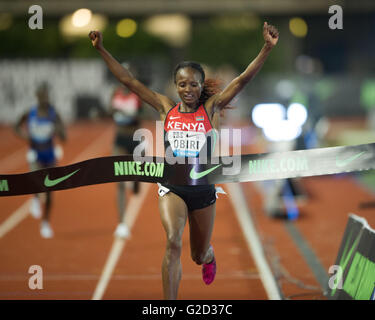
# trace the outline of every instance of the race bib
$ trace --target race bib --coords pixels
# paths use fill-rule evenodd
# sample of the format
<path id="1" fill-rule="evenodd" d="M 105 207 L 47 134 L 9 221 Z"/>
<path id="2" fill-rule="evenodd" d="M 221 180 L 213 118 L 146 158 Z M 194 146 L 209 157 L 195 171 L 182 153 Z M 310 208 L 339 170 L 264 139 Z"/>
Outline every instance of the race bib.
<path id="1" fill-rule="evenodd" d="M 173 130 L 169 131 L 167 137 L 173 152 L 174 156 L 183 157 L 196 157 L 198 156 L 206 141 L 205 133 L 201 132 L 189 131 L 182 131 Z"/>

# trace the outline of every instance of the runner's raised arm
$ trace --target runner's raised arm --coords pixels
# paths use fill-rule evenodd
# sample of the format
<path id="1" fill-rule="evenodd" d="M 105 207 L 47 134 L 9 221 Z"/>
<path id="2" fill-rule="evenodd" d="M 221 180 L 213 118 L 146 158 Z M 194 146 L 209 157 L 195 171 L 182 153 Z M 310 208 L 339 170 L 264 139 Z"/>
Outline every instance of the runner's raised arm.
<path id="1" fill-rule="evenodd" d="M 124 67 L 104 48 L 103 43 L 103 37 L 100 31 L 92 31 L 89 33 L 89 37 L 93 45 L 101 55 L 110 70 L 118 80 L 136 94 L 144 101 L 149 104 L 156 109 L 160 113 L 166 113 L 174 103 L 174 102 L 165 96 L 155 92 L 150 89 L 138 80 Z"/>

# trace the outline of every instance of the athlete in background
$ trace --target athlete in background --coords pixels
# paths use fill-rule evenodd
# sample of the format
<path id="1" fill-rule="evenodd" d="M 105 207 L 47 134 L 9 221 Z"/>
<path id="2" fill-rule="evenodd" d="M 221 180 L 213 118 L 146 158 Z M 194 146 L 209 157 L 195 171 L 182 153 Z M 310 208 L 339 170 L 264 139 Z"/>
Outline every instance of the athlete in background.
<path id="1" fill-rule="evenodd" d="M 113 151 L 113 155 L 133 154 L 134 149 L 140 143 L 133 140 L 133 133 L 139 128 L 140 122 L 139 117 L 142 102 L 138 96 L 129 90 L 124 85 L 119 85 L 114 91 L 111 100 L 109 111 L 113 118 L 116 125 L 116 130 Z M 122 238 L 126 238 L 130 236 L 129 229 L 124 220 L 125 216 L 126 201 L 125 182 L 119 182 L 117 188 L 117 203 L 119 223 L 115 232 L 115 236 Z M 139 190 L 139 182 L 135 181 L 133 185 L 133 193 L 136 194 Z M 129 68 L 128 64 L 123 63 L 122 66 Z"/>
<path id="2" fill-rule="evenodd" d="M 222 92 L 217 86 L 217 82 L 206 80 L 204 71 L 200 64 L 193 62 L 182 62 L 175 68 L 174 75 L 175 86 L 181 102 L 177 103 L 169 98 L 150 89 L 135 78 L 103 47 L 102 34 L 98 31 L 92 31 L 89 35 L 93 45 L 98 51 L 110 70 L 118 80 L 159 112 L 161 118 L 164 122 L 164 133 L 169 150 L 172 146 L 173 155 L 188 157 L 198 157 L 203 145 L 208 142 L 208 134 L 213 130 L 217 129 L 215 119 L 220 112 L 226 108 L 230 102 L 260 70 L 269 54 L 278 41 L 278 30 L 265 22 L 263 28 L 264 45 L 259 54 L 239 76 L 232 80 Z M 216 272 L 216 262 L 211 240 L 215 214 L 216 197 L 215 186 L 211 185 L 193 186 L 167 186 L 159 187 L 159 206 L 162 223 L 166 233 L 167 244 L 162 266 L 163 291 L 165 299 L 177 299 L 182 270 L 180 257 L 182 249 L 182 235 L 188 219 L 190 228 L 190 242 L 191 256 L 195 263 L 202 266 L 203 281 L 208 285 L 214 280 Z"/>
<path id="3" fill-rule="evenodd" d="M 36 95 L 38 100 L 38 104 L 22 115 L 15 125 L 14 128 L 18 136 L 28 141 L 30 148 L 27 154 L 27 158 L 31 171 L 37 170 L 43 168 L 56 166 L 56 160 L 61 157 L 62 150 L 54 145 L 54 139 L 56 135 L 63 141 L 67 140 L 64 126 L 59 115 L 53 106 L 49 103 L 48 86 L 46 83 L 42 83 L 36 90 Z M 30 213 L 36 218 L 42 217 L 40 228 L 40 233 L 43 238 L 53 238 L 53 231 L 50 225 L 50 213 L 52 201 L 51 193 L 47 192 L 43 214 L 42 216 L 39 194 L 34 195 L 31 201 Z"/>

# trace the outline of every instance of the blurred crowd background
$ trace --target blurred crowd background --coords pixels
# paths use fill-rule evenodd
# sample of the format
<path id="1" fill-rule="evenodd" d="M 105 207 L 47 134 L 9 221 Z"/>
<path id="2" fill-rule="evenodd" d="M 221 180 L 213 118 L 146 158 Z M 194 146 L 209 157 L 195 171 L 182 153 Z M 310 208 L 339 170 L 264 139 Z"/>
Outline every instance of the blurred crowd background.
<path id="1" fill-rule="evenodd" d="M 286 107 L 294 102 L 302 104 L 308 111 L 308 120 L 314 125 L 323 117 L 327 119 L 348 119 L 354 123 L 354 119 L 364 119 L 365 129 L 375 129 L 370 111 L 375 107 L 375 44 L 373 40 L 375 29 L 375 1 L 279 0 L 120 0 L 100 1 L 46 0 L 37 2 L 43 10 L 43 29 L 29 29 L 28 22 L 33 15 L 27 11 L 34 2 L 14 0 L 0 2 L 0 124 L 12 124 L 27 108 L 36 103 L 35 90 L 39 83 L 46 81 L 51 85 L 50 98 L 67 124 L 81 118 L 96 118 L 108 107 L 109 100 L 116 82 L 87 38 L 89 30 L 103 31 L 105 47 L 120 61 L 132 64 L 138 78 L 153 89 L 175 98 L 172 83 L 172 70 L 180 60 L 196 60 L 204 65 L 210 76 L 222 79 L 224 84 L 242 71 L 257 54 L 263 45 L 262 28 L 264 20 L 276 26 L 280 32 L 280 39 L 260 73 L 234 103 L 236 108 L 229 113 L 227 117 L 251 121 L 251 112 L 256 105 L 266 103 L 278 103 Z M 343 29 L 330 29 L 328 23 L 333 14 L 328 12 L 331 5 L 340 5 L 343 11 Z M 151 119 L 156 117 L 150 107 L 149 114 Z"/>

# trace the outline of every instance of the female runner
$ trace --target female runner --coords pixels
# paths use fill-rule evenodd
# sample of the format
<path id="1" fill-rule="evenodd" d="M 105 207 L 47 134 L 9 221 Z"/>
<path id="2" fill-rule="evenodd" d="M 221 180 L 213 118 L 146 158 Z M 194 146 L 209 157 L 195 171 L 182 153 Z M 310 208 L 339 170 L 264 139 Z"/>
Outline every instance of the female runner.
<path id="1" fill-rule="evenodd" d="M 206 138 L 211 130 L 217 129 L 217 116 L 257 73 L 261 68 L 273 47 L 278 43 L 278 29 L 264 22 L 263 29 L 264 45 L 258 55 L 240 75 L 231 81 L 223 91 L 219 91 L 216 82 L 205 80 L 205 74 L 201 66 L 194 62 L 182 62 L 175 68 L 174 77 L 177 92 L 182 102 L 176 103 L 169 98 L 151 90 L 131 75 L 103 46 L 102 34 L 98 31 L 92 31 L 88 34 L 93 46 L 100 54 L 110 70 L 121 83 L 158 111 L 164 124 L 166 146 L 171 146 L 174 156 L 197 157 L 203 144 L 196 142 Z M 165 254 L 162 265 L 162 271 L 163 291 L 165 299 L 176 299 L 182 272 L 180 258 L 182 246 L 182 235 L 187 220 L 189 220 L 191 257 L 198 265 L 202 265 L 202 273 L 204 282 L 209 285 L 214 279 L 216 272 L 216 262 L 213 248 L 210 243 L 214 222 L 216 197 L 214 185 L 200 186 L 183 186 L 159 185 L 159 205 L 161 220 L 166 233 L 167 242 Z M 190 140 L 188 148 L 180 142 Z"/>

